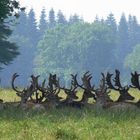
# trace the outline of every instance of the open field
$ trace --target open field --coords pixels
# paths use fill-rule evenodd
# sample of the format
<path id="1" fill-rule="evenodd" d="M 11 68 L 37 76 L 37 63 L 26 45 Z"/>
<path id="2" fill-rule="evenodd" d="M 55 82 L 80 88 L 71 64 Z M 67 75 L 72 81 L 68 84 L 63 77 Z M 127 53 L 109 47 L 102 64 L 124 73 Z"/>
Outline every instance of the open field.
<path id="1" fill-rule="evenodd" d="M 6 110 L 0 111 L 0 140 L 140 140 L 140 110 L 134 111 L 121 111 L 113 112 L 101 110 L 95 110 L 91 108 L 78 109 L 68 108 L 47 110 L 46 112 L 38 112 L 22 111 L 16 108 L 10 108 Z M 0 90 L 0 98 L 6 101 L 14 101 L 18 100 L 15 94 L 12 90 Z M 132 90 L 131 93 L 136 96 L 136 100 L 140 98 L 140 92 Z M 113 91 L 112 98 L 116 98 Z"/>

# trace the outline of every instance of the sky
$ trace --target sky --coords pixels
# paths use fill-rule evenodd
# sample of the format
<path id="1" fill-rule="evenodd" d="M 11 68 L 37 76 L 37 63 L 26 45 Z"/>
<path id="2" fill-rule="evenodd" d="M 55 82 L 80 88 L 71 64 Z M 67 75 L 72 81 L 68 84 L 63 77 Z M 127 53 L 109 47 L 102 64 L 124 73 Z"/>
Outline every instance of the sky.
<path id="1" fill-rule="evenodd" d="M 139 22 L 140 22 L 140 10 L 139 6 L 140 0 L 19 0 L 21 4 L 21 6 L 25 6 L 27 11 L 28 12 L 30 8 L 33 8 L 35 11 L 37 20 L 39 20 L 40 13 L 42 8 L 44 7 L 45 8 L 47 13 L 52 7 L 56 12 L 59 10 L 61 10 L 66 17 L 67 18 L 71 15 L 75 13 L 84 18 L 84 20 L 90 22 L 94 21 L 96 15 L 98 15 L 100 19 L 101 17 L 106 18 L 109 13 L 113 13 L 118 22 L 122 13 L 125 13 L 126 16 L 130 15 L 128 14 L 134 15 L 136 16 Z"/>

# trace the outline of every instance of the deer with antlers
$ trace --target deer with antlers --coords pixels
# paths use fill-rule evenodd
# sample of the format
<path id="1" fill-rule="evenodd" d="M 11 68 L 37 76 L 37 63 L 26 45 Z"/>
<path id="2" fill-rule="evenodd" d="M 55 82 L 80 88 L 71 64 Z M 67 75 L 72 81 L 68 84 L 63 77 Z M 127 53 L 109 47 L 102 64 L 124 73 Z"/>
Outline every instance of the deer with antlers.
<path id="1" fill-rule="evenodd" d="M 79 84 L 76 78 L 77 76 L 76 74 L 75 78 L 75 82 L 77 85 L 79 87 L 84 90 L 82 98 L 80 102 L 84 104 L 87 104 L 88 103 L 88 99 L 90 98 L 94 98 L 92 99 L 96 100 L 95 89 L 94 90 L 94 86 L 95 85 L 91 86 L 91 81 L 92 77 L 90 73 L 89 72 L 89 71 L 85 73 L 81 79 L 82 79 L 82 85 Z"/>
<path id="2" fill-rule="evenodd" d="M 18 90 L 17 87 L 15 87 L 14 83 L 16 78 L 20 76 L 16 73 L 14 75 L 13 73 L 12 80 L 12 87 L 15 92 L 16 90 L 17 97 L 18 95 L 21 99 L 21 104 L 26 103 L 30 97 L 31 100 L 33 98 L 31 97 L 36 90 L 36 86 L 34 82 L 32 80 L 29 87 L 28 85 L 28 87 L 23 89 L 24 90 Z M 36 78 L 38 78 L 37 76 Z"/>
<path id="3" fill-rule="evenodd" d="M 84 106 L 82 102 L 80 101 L 74 101 L 78 99 L 78 96 L 76 95 L 77 93 L 77 89 L 78 87 L 76 79 L 77 75 L 78 74 L 75 75 L 71 74 L 72 78 L 71 83 L 71 88 L 70 89 L 63 87 L 61 87 L 62 91 L 63 89 L 66 95 L 67 95 L 65 100 L 61 101 L 58 107 L 69 106 L 69 107 L 82 108 Z"/>
<path id="4" fill-rule="evenodd" d="M 109 97 L 110 89 L 108 92 L 108 88 L 106 84 L 106 79 L 104 74 L 102 73 L 101 72 L 102 78 L 100 81 L 100 85 L 99 86 L 95 91 L 96 96 L 96 100 L 95 107 L 99 109 L 100 108 L 104 108 L 110 101 L 112 104 L 112 101 Z"/>
<path id="5" fill-rule="evenodd" d="M 49 79 L 48 84 L 45 88 L 45 79 L 42 84 L 43 85 L 38 85 L 37 89 L 38 87 L 38 91 L 39 90 L 42 92 L 45 98 L 45 101 L 43 103 L 47 108 L 47 105 L 56 107 L 56 105 L 57 107 L 59 103 L 62 98 L 63 97 L 59 97 L 58 95 L 60 92 L 59 78 L 57 78 L 56 74 L 52 75 L 51 73 L 49 76 Z"/>
<path id="6" fill-rule="evenodd" d="M 140 84 L 139 79 L 140 73 L 139 75 L 136 71 L 133 73 L 131 73 L 131 81 L 132 85 L 130 85 L 131 88 L 135 88 L 139 90 L 140 90 Z M 140 106 L 140 98 L 137 103 L 136 101 L 136 104 L 139 108 Z"/>
<path id="7" fill-rule="evenodd" d="M 121 102 L 114 102 L 111 100 L 110 99 L 108 93 L 109 95 L 110 91 L 108 91 L 108 87 L 106 83 L 106 79 L 104 74 L 102 72 L 102 77 L 99 88 L 98 89 L 97 88 L 95 92 L 97 96 L 96 102 L 95 105 L 96 110 L 97 109 L 114 109 L 112 110 L 116 109 L 114 110 L 118 109 L 116 110 L 120 109 L 118 110 L 129 109 L 138 109 L 133 103 Z"/>
<path id="8" fill-rule="evenodd" d="M 37 109 L 38 111 L 40 107 L 40 110 L 45 110 L 44 106 L 40 104 L 35 104 L 37 103 L 41 103 L 42 99 L 42 97 L 39 98 L 38 95 L 37 87 L 38 85 L 38 80 L 39 76 L 37 76 L 31 75 L 31 78 L 30 85 L 25 88 L 22 90 L 18 90 L 14 83 L 16 78 L 20 76 L 16 73 L 14 75 L 13 73 L 12 80 L 12 84 L 11 82 L 13 90 L 16 91 L 17 97 L 18 95 L 21 99 L 21 101 L 16 103 L 6 103 L 9 104 L 13 105 L 18 104 L 15 106 L 19 106 L 20 104 L 20 108 L 21 106 L 23 110 L 33 109 L 35 110 Z M 36 98 L 37 99 L 33 99 L 34 93 Z"/>
<path id="9" fill-rule="evenodd" d="M 117 91 L 121 94 L 120 95 L 117 101 L 115 102 L 124 102 L 128 100 L 133 100 L 134 98 L 134 97 L 130 95 L 128 91 L 129 91 L 129 87 L 127 86 L 122 86 L 120 80 L 120 74 L 119 70 L 115 70 L 115 74 L 116 74 L 114 79 L 113 80 L 115 84 L 113 86 L 112 82 L 111 77 L 112 79 L 113 74 L 111 74 L 108 72 L 106 76 L 106 81 L 109 89 L 112 89 Z"/>

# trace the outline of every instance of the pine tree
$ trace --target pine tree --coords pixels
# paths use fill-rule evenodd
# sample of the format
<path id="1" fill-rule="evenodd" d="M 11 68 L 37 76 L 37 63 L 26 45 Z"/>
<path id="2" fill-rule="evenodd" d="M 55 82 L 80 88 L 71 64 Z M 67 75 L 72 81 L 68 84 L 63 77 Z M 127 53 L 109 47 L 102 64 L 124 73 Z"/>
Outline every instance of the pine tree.
<path id="1" fill-rule="evenodd" d="M 72 15 L 71 15 L 69 19 L 69 23 L 71 24 L 81 22 L 83 22 L 83 19 L 81 18 L 76 14 Z"/>
<path id="2" fill-rule="evenodd" d="M 19 54 L 17 50 L 18 49 L 15 43 L 12 43 L 8 41 L 9 36 L 13 33 L 12 32 L 10 28 L 6 25 L 3 24 L 5 23 L 0 22 L 0 70 L 2 66 L 3 68 L 3 65 L 7 65 L 12 61 L 13 61 L 14 58 Z"/>
<path id="3" fill-rule="evenodd" d="M 115 18 L 113 14 L 111 13 L 110 13 L 107 18 L 106 20 L 106 24 L 110 27 L 114 34 L 115 36 L 117 32 L 117 26 Z"/>
<path id="4" fill-rule="evenodd" d="M 55 13 L 53 9 L 52 8 L 49 12 L 49 27 L 51 28 L 55 26 L 56 22 L 55 17 Z"/>
<path id="5" fill-rule="evenodd" d="M 122 59 L 123 57 L 122 61 L 127 54 L 128 53 L 130 52 L 130 47 L 128 42 L 129 38 L 128 29 L 128 24 L 126 18 L 124 14 L 122 14 L 119 24 L 118 29 L 119 41 L 119 45 L 121 57 Z"/>
<path id="6" fill-rule="evenodd" d="M 128 25 L 129 37 L 129 44 L 132 48 L 133 47 L 137 44 L 140 43 L 140 25 L 139 25 L 136 17 L 134 16 L 129 15 Z"/>
<path id="7" fill-rule="evenodd" d="M 67 22 L 65 17 L 61 11 L 59 10 L 57 14 L 57 23 L 62 24 L 66 24 Z"/>
<path id="8" fill-rule="evenodd" d="M 20 16 L 17 20 L 16 22 L 16 26 L 14 27 L 13 36 L 20 35 L 20 37 L 27 37 L 28 35 L 27 22 L 27 18 L 28 20 L 27 15 L 23 10 L 21 13 L 20 11 Z M 19 36 L 18 37 L 19 39 Z"/>
<path id="9" fill-rule="evenodd" d="M 19 17 L 16 22 L 18 22 L 17 23 L 14 28 L 13 33 L 10 38 L 10 41 L 15 42 L 18 46 L 20 54 L 12 63 L 13 64 L 8 65 L 8 67 L 5 67 L 3 71 L 1 73 L 2 85 L 8 87 L 10 86 L 9 79 L 10 77 L 11 79 L 12 74 L 16 72 L 23 75 L 22 79 L 22 83 L 19 83 L 20 86 L 26 85 L 29 74 L 33 74 L 31 72 L 30 66 L 31 66 L 33 62 L 29 59 L 31 59 L 30 56 L 32 52 L 30 42 L 28 36 L 29 32 L 28 34 L 27 21 L 27 16 L 25 12 L 21 12 Z"/>
<path id="10" fill-rule="evenodd" d="M 44 34 L 48 27 L 48 24 L 46 18 L 46 12 L 44 8 L 43 8 L 41 12 L 41 14 L 39 24 L 39 28 L 40 36 L 41 38 L 43 34 Z"/>
<path id="11" fill-rule="evenodd" d="M 35 46 L 36 46 L 37 43 L 39 38 L 39 35 L 37 27 L 37 23 L 35 18 L 35 14 L 33 9 L 31 9 L 28 15 L 27 25 L 28 33 L 28 37 L 31 42 L 32 45 Z"/>
<path id="12" fill-rule="evenodd" d="M 128 27 L 128 23 L 124 14 L 122 14 L 118 27 L 118 45 L 115 53 L 117 61 L 116 65 L 117 63 L 116 67 L 122 71 L 122 75 L 125 77 L 123 77 L 126 81 L 126 75 L 128 75 L 129 71 L 128 69 L 125 69 L 124 64 L 125 56 L 126 58 L 127 54 L 131 52 L 131 48 L 129 44 L 129 40 Z"/>
<path id="13" fill-rule="evenodd" d="M 9 16 L 10 18 L 13 14 L 15 18 L 16 17 L 18 16 L 18 12 L 23 9 L 21 7 L 20 9 L 19 2 L 15 0 L 10 1 L 12 0 L 1 0 L 0 3 L 0 70 L 2 66 L 5 65 L 9 64 L 15 57 L 19 54 L 17 50 L 18 49 L 15 43 L 12 43 L 8 41 L 9 36 L 12 34 L 12 29 L 11 31 L 10 25 L 9 27 L 6 23 L 5 25 L 5 21 Z M 11 23 L 11 21 L 8 21 L 8 23 Z"/>
<path id="14" fill-rule="evenodd" d="M 100 20 L 97 14 L 95 17 L 94 23 L 100 23 Z"/>

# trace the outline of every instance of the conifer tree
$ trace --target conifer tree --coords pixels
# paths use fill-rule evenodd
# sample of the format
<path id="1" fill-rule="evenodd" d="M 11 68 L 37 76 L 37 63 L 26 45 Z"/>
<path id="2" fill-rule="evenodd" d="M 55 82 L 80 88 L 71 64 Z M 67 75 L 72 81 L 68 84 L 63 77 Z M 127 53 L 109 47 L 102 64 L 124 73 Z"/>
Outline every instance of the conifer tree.
<path id="1" fill-rule="evenodd" d="M 97 14 L 95 17 L 94 23 L 100 23 L 100 20 Z"/>
<path id="2" fill-rule="evenodd" d="M 41 38 L 43 34 L 44 34 L 48 27 L 48 24 L 46 18 L 46 12 L 44 8 L 43 8 L 41 12 L 41 14 L 39 24 L 39 30 L 40 36 Z"/>
<path id="3" fill-rule="evenodd" d="M 81 18 L 76 14 L 72 15 L 71 15 L 69 19 L 69 23 L 71 24 L 81 22 L 83 22 L 83 19 Z"/>
<path id="4" fill-rule="evenodd" d="M 66 24 L 67 22 L 65 17 L 61 11 L 59 10 L 57 14 L 57 23 L 62 24 Z"/>
<path id="5" fill-rule="evenodd" d="M 120 52 L 119 52 L 121 55 L 122 61 L 126 55 L 126 54 L 130 52 L 130 47 L 128 41 L 129 37 L 128 32 L 128 24 L 126 18 L 124 14 L 121 15 L 123 16 L 121 16 L 118 28 L 119 42 L 119 46 Z"/>
<path id="6" fill-rule="evenodd" d="M 0 70 L 2 66 L 3 68 L 3 65 L 7 65 L 8 64 L 19 54 L 17 50 L 18 49 L 15 43 L 12 43 L 8 41 L 9 36 L 12 34 L 12 29 L 11 31 L 10 26 L 7 26 L 9 25 L 4 23 L 6 22 L 4 21 L 8 19 L 7 18 L 12 16 L 13 14 L 13 17 L 18 17 L 18 12 L 23 9 L 21 8 L 20 7 L 19 2 L 15 0 L 1 0 L 0 3 Z M 6 21 L 7 22 L 10 23 L 12 22 L 10 21 Z"/>
<path id="7" fill-rule="evenodd" d="M 133 47 L 138 44 L 140 43 L 140 25 L 139 25 L 136 17 L 134 16 L 129 15 L 128 23 L 128 27 L 129 39 L 129 44 L 132 48 Z"/>
<path id="8" fill-rule="evenodd" d="M 111 13 L 110 13 L 107 18 L 106 20 L 106 24 L 110 27 L 114 34 L 115 36 L 117 32 L 117 26 L 115 18 L 113 14 Z"/>
<path id="9" fill-rule="evenodd" d="M 22 79 L 22 83 L 19 83 L 20 86 L 26 85 L 28 77 L 32 72 L 30 67 L 30 65 L 31 67 L 33 62 L 29 59 L 31 59 L 30 57 L 32 52 L 30 42 L 28 36 L 29 33 L 27 27 L 27 16 L 25 12 L 20 12 L 20 17 L 17 19 L 16 24 L 13 29 L 13 33 L 10 37 L 10 41 L 15 42 L 18 46 L 19 51 L 20 55 L 15 59 L 14 60 L 11 64 L 6 67 L 4 67 L 4 69 L 1 73 L 2 85 L 8 87 L 10 86 L 9 79 L 11 76 L 12 78 L 12 74 L 16 72 L 23 75 Z"/>
<path id="10" fill-rule="evenodd" d="M 55 13 L 53 9 L 52 8 L 49 12 L 49 27 L 51 28 L 55 26 L 56 22 L 55 17 Z"/>
<path id="11" fill-rule="evenodd" d="M 36 46 L 37 42 L 38 42 L 39 36 L 37 26 L 37 22 L 35 18 L 35 14 L 33 9 L 31 9 L 28 15 L 27 25 L 28 33 L 28 37 L 31 42 L 32 45 L 35 46 Z"/>

